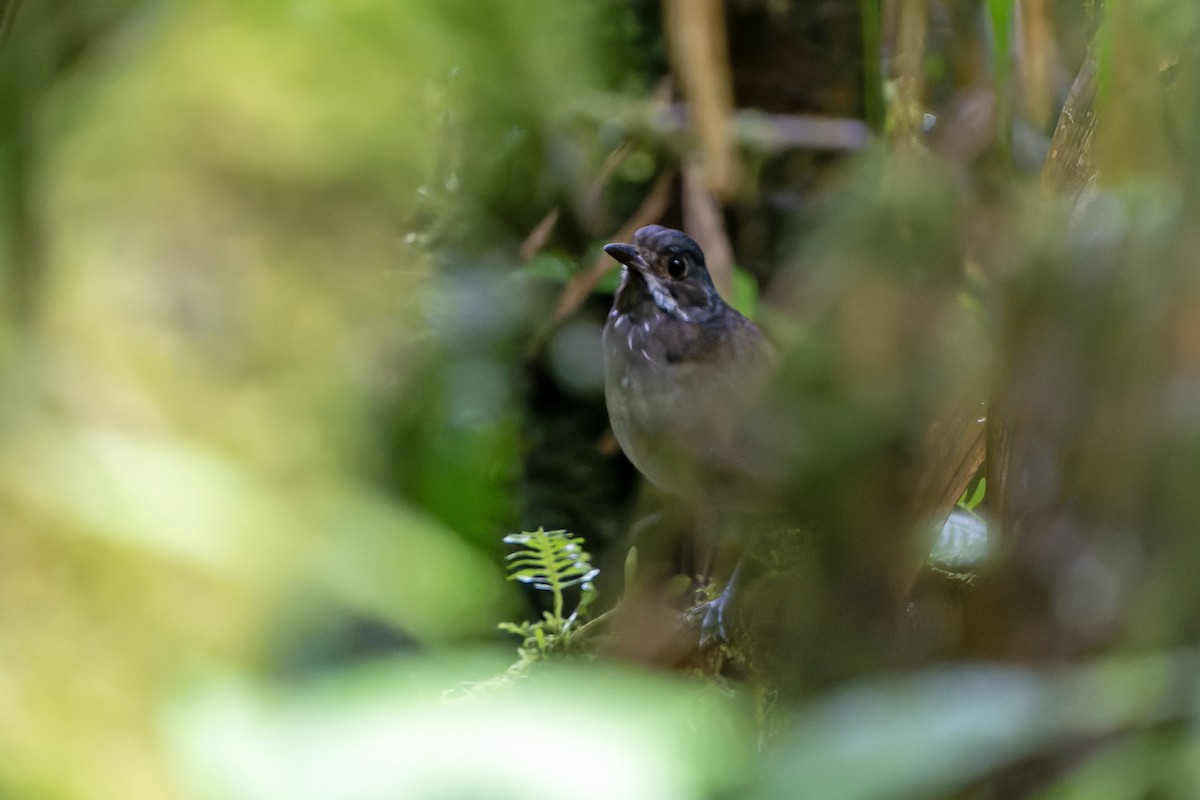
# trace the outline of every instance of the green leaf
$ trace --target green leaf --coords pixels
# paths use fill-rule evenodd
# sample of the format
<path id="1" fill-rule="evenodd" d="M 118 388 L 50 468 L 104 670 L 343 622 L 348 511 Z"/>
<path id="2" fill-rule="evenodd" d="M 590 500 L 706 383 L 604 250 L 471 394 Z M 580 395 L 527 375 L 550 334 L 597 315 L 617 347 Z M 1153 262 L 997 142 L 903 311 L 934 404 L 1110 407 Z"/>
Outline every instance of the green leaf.
<path id="1" fill-rule="evenodd" d="M 969 511 L 974 511 L 983 500 L 986 494 L 986 477 L 982 477 L 972 486 L 968 486 L 964 491 L 957 503 L 958 506 Z"/>
<path id="2" fill-rule="evenodd" d="M 419 660 L 395 660 L 333 674 L 318 683 L 276 685 L 255 683 L 237 676 L 186 686 L 163 722 L 182 794 L 202 800 L 301 800 L 480 797 L 544 800 L 569 796 L 578 800 L 681 800 L 732 795 L 748 781 L 754 758 L 752 716 L 746 704 L 699 683 L 609 667 L 547 665 L 537 679 L 506 685 L 504 691 L 462 692 L 463 681 L 479 681 L 503 666 L 464 659 L 426 658 Z"/>
<path id="3" fill-rule="evenodd" d="M 993 65 L 994 83 L 997 88 L 996 95 L 998 138 L 1001 147 L 1007 152 L 1010 146 L 1010 126 L 1012 117 L 1011 106 L 1013 95 L 1012 81 L 1013 71 L 1013 63 L 1011 51 L 1011 34 L 1013 29 L 1015 8 L 1015 0 L 986 0 L 993 37 Z"/>
<path id="4" fill-rule="evenodd" d="M 730 304 L 748 318 L 753 319 L 757 316 L 759 289 L 756 279 L 748 272 L 735 266 L 733 270 L 733 296 L 730 300 Z"/>
<path id="5" fill-rule="evenodd" d="M 1180 688 L 1178 675 L 1194 675 L 1200 662 L 1200 651 L 1189 649 L 1131 658 L 1113 658 L 1065 669 L 1036 669 L 996 666 L 968 666 L 933 668 L 903 679 L 865 682 L 837 691 L 803 712 L 775 753 L 775 765 L 751 800 L 816 797 L 826 800 L 877 800 L 943 796 L 1008 765 L 1063 743 L 1100 740 L 1134 727 L 1151 730 L 1168 720 L 1194 713 L 1194 691 Z"/>
<path id="6" fill-rule="evenodd" d="M 538 653 L 543 653 L 553 645 L 565 645 L 569 640 L 572 626 L 585 615 L 596 594 L 592 581 L 600 572 L 590 564 L 590 556 L 583 548 L 583 540 L 563 530 L 547 531 L 539 527 L 536 531 L 516 533 L 504 537 L 505 543 L 519 545 L 525 548 L 505 557 L 510 561 L 508 579 L 525 583 L 552 594 L 553 611 L 543 611 L 543 620 L 524 632 L 526 639 L 521 649 L 523 665 L 528 663 L 530 648 L 535 646 Z M 580 596 L 574 611 L 566 615 L 564 590 L 580 586 Z"/>
<path id="7" fill-rule="evenodd" d="M 594 293 L 604 295 L 610 295 L 614 293 L 619 286 L 621 271 L 615 269 L 606 273 L 595 286 Z"/>
<path id="8" fill-rule="evenodd" d="M 562 284 L 570 280 L 579 270 L 578 265 L 574 262 L 558 255 L 543 252 L 538 254 L 520 269 L 522 273 L 531 278 Z"/>

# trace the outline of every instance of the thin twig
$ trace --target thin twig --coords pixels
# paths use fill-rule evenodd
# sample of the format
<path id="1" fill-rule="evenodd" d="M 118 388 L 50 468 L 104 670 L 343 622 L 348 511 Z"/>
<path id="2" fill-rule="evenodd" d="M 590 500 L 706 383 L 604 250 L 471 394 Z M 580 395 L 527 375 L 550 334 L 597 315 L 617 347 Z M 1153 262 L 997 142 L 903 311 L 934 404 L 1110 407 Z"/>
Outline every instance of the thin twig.
<path id="1" fill-rule="evenodd" d="M 856 152 L 864 149 L 871 143 L 871 133 L 868 124 L 860 119 L 809 114 L 792 114 L 770 113 L 754 109 L 744 109 L 735 112 L 729 120 L 731 137 L 737 146 L 769 154 L 798 150 L 838 152 Z M 673 140 L 694 130 L 689 123 L 687 103 L 676 103 L 664 106 L 658 102 L 607 102 L 593 98 L 591 105 L 578 107 L 573 111 L 578 117 L 599 124 L 619 120 L 631 130 L 657 140 Z"/>
<path id="2" fill-rule="evenodd" d="M 529 352 L 530 357 L 540 351 L 557 327 L 577 311 L 606 273 L 614 267 L 615 263 L 607 254 L 601 253 L 588 269 L 571 279 L 563 289 L 550 320 L 540 333 L 536 336 Z M 640 206 L 613 236 L 614 240 L 628 241 L 637 229 L 660 219 L 668 204 L 671 187 L 677 175 L 673 172 L 666 172 L 657 178 Z"/>
<path id="3" fill-rule="evenodd" d="M 684 167 L 682 183 L 682 201 L 684 225 L 690 235 L 697 241 L 704 253 L 707 268 L 719 292 L 726 298 L 732 298 L 733 286 L 733 255 L 717 198 L 704 181 L 699 167 L 695 164 L 689 164 Z"/>
<path id="4" fill-rule="evenodd" d="M 539 222 L 525 239 L 519 249 L 519 255 L 523 261 L 528 262 L 544 247 L 559 218 L 559 210 L 556 206 Z"/>
<path id="5" fill-rule="evenodd" d="M 616 170 L 622 165 L 634 150 L 632 142 L 626 141 L 607 155 L 596 176 L 590 183 L 585 192 L 582 204 L 582 216 L 590 232 L 596 225 L 597 220 L 601 219 L 602 197 L 604 191 Z"/>

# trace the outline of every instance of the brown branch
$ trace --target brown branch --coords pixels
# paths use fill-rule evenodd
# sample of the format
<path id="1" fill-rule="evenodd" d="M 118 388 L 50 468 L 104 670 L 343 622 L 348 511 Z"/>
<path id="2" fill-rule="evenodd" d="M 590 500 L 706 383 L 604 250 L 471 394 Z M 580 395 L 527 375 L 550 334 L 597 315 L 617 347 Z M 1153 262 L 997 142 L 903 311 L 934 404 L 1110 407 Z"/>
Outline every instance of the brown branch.
<path id="1" fill-rule="evenodd" d="M 684 226 L 689 234 L 697 241 L 704 253 L 708 270 L 719 292 L 727 299 L 732 299 L 733 285 L 733 255 L 717 198 L 709 189 L 703 179 L 698 165 L 690 164 L 684 168 L 682 179 L 682 201 Z"/>
<path id="2" fill-rule="evenodd" d="M 735 189 L 739 178 L 740 166 L 730 131 L 729 121 L 733 114 L 733 92 L 723 0 L 663 0 L 664 28 L 670 49 L 672 64 L 689 103 L 688 110 L 696 133 L 708 187 L 719 197 L 729 197 Z"/>
<path id="3" fill-rule="evenodd" d="M 806 150 L 840 152 L 855 152 L 865 149 L 871 141 L 870 128 L 861 119 L 806 114 L 769 113 L 758 110 L 742 110 L 734 113 L 728 122 L 733 140 L 737 146 L 771 154 L 793 150 Z M 673 139 L 693 131 L 688 119 L 688 105 L 683 103 L 670 104 L 635 102 L 606 103 L 594 101 L 591 105 L 574 109 L 577 116 L 594 124 L 608 123 L 618 119 L 630 129 L 658 141 Z"/>
<path id="4" fill-rule="evenodd" d="M 1094 49 L 1090 49 L 1066 100 L 1053 136 L 1041 176 L 1042 186 L 1049 191 L 1068 195 L 1077 194 L 1095 179 L 1097 170 L 1094 148 L 1097 121 L 1095 107 L 1098 83 L 1097 60 Z"/>
<path id="5" fill-rule="evenodd" d="M 528 262 L 544 247 L 558 221 L 559 215 L 559 210 L 556 206 L 539 222 L 525 239 L 519 249 L 519 255 L 523 261 Z"/>

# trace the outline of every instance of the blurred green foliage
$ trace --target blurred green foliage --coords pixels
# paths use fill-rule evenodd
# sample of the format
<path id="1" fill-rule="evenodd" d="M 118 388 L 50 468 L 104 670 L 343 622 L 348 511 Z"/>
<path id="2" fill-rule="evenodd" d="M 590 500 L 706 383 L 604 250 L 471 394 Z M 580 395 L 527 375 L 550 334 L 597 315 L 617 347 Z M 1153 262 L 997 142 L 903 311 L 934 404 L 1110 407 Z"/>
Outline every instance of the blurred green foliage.
<path id="1" fill-rule="evenodd" d="M 849 166 L 784 142 L 781 119 L 758 120 L 765 131 L 720 224 L 732 223 L 736 303 L 779 335 L 786 368 L 758 424 L 817 555 L 784 581 L 764 581 L 748 626 L 753 689 L 612 664 L 538 663 L 522 681 L 493 681 L 515 658 L 499 621 L 521 618 L 522 600 L 504 578 L 503 535 L 521 529 L 531 444 L 580 445 L 530 428 L 536 405 L 594 404 L 603 300 L 584 288 L 575 320 L 550 356 L 530 351 L 599 245 L 622 224 L 657 176 L 692 167 L 696 147 L 662 98 L 667 51 L 655 3 L 609 0 L 10 0 L 0 11 L 0 796 L 18 798 L 1187 796 L 1195 793 L 1198 284 L 1194 276 L 1198 11 L 1187 0 L 1129 0 L 1103 13 L 1092 2 L 1055 11 L 1084 30 L 1099 23 L 1099 121 L 1073 154 L 1100 172 L 1078 175 L 1076 196 L 1046 201 L 1012 165 L 1055 152 L 1038 120 L 1018 107 L 1036 88 L 1016 3 L 728 3 L 736 95 L 803 116 L 868 106 L 877 130 L 900 115 L 933 127 L 873 146 Z M 921 438 L 964 384 L 988 395 L 1007 459 L 936 552 L 943 563 L 980 572 L 972 600 L 925 598 L 900 637 L 878 588 L 907 582 L 928 545 L 907 526 Z M 788 36 L 870 42 L 866 82 L 771 59 L 806 52 Z M 885 109 L 903 43 L 937 41 L 958 14 L 987 36 L 946 56 L 927 49 L 922 75 Z M 988 85 L 993 105 L 921 106 Z M 581 424 L 584 451 L 612 460 L 603 436 Z M 592 472 L 556 468 L 608 503 Z M 554 210 L 562 219 L 539 244 L 531 233 Z M 640 634 L 655 646 L 673 636 L 650 624 Z"/>
<path id="2" fill-rule="evenodd" d="M 613 667 L 562 667 L 542 671 L 537 678 L 492 694 L 474 692 L 468 683 L 501 666 L 495 661 L 461 652 L 453 659 L 430 658 L 417 665 L 378 664 L 337 675 L 280 695 L 269 688 L 221 680 L 200 686 L 174 703 L 167 719 L 181 768 L 202 797 L 243 799 L 282 796 L 302 798 L 356 797 L 558 798 L 563 795 L 600 800 L 613 797 L 682 800 L 738 786 L 753 760 L 752 720 L 743 705 L 713 689 Z M 459 687 L 448 697 L 435 689 Z"/>
<path id="3" fill-rule="evenodd" d="M 538 130 L 562 96 L 596 73 L 582 21 L 551 4 L 356 3 L 216 2 L 8 4 L 3 90 L 11 111 L 0 135 L 5 180 L 2 254 L 7 293 L 3 343 L 0 611 L 3 699 L 0 782 L 5 797 L 194 797 L 171 766 L 162 726 L 167 701 L 216 672 L 264 693 L 288 656 L 360 619 L 381 621 L 422 646 L 484 634 L 516 607 L 493 555 L 506 522 L 515 518 L 515 375 L 506 346 L 480 349 L 477 342 L 511 337 L 514 317 L 492 288 L 454 274 L 497 274 L 466 251 L 450 270 L 413 244 L 411 224 L 431 197 L 456 204 L 455 191 L 502 194 L 523 185 L 500 174 L 514 167 L 497 144 L 513 132 Z M 531 14 L 555 23 L 557 36 L 530 39 L 522 29 Z"/>

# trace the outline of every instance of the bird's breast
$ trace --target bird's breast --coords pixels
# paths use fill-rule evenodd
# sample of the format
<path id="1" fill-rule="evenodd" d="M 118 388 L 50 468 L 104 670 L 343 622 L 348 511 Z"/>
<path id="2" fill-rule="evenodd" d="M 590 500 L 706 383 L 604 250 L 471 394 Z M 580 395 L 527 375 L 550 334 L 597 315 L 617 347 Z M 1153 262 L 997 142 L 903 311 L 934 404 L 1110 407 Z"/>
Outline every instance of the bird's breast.
<path id="1" fill-rule="evenodd" d="M 654 314 L 636 315 L 615 313 L 610 316 L 604 331 L 606 401 L 613 432 L 626 455 L 643 474 L 662 489 L 677 493 L 685 493 L 680 472 L 681 428 L 697 398 L 692 397 L 680 371 L 687 368 L 672 357 L 671 340 L 681 333 L 673 328 L 679 323 L 664 313 L 661 317 Z"/>

